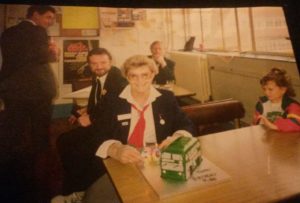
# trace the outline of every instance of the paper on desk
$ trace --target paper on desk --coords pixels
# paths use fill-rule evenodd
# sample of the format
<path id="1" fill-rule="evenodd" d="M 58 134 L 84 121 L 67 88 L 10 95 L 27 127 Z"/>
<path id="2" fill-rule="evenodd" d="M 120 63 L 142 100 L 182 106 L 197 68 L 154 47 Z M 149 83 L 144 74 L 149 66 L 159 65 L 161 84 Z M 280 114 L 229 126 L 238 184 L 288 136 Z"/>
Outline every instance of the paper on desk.
<path id="1" fill-rule="evenodd" d="M 160 178 L 160 169 L 159 165 L 152 165 L 146 164 L 144 168 L 140 169 L 142 173 L 147 181 L 158 195 L 160 198 L 164 198 L 178 194 L 194 190 L 200 188 L 230 180 L 230 176 L 223 170 L 218 167 L 208 160 L 206 158 L 202 157 L 203 158 L 202 162 L 198 168 L 193 174 L 191 178 L 187 181 L 183 181 L 167 180 Z"/>
<path id="2" fill-rule="evenodd" d="M 90 86 L 85 88 L 69 93 L 65 95 L 63 95 L 63 98 L 67 98 L 80 99 L 88 99 L 89 97 L 89 95 L 91 91 L 92 86 Z"/>

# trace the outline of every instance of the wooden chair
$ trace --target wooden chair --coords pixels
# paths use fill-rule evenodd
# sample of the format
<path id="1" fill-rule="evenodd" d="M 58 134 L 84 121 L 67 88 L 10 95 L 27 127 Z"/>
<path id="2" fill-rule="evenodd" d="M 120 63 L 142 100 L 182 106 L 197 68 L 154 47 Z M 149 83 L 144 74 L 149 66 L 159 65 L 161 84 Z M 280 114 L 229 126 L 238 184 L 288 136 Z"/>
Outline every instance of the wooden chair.
<path id="1" fill-rule="evenodd" d="M 241 102 L 233 99 L 227 99 L 225 100 L 220 100 L 206 103 L 202 104 L 194 104 L 181 107 L 182 109 L 192 121 L 196 127 L 198 135 L 202 135 L 212 133 L 218 132 L 235 128 L 239 128 L 241 124 L 239 120 L 245 116 L 245 110 Z"/>
<path id="2" fill-rule="evenodd" d="M 88 78 L 84 79 L 76 80 L 72 81 L 72 91 L 76 91 L 92 85 L 92 80 L 91 78 Z"/>

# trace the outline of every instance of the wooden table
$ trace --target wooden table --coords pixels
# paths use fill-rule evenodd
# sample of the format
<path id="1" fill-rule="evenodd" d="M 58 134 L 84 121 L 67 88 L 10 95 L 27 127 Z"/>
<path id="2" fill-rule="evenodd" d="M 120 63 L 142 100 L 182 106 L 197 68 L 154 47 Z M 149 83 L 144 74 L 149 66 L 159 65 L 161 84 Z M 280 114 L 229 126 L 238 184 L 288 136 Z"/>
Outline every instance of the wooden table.
<path id="1" fill-rule="evenodd" d="M 267 202 L 281 200 L 300 193 L 300 133 L 282 133 L 266 130 L 260 126 L 253 126 L 199 137 L 202 148 L 202 154 L 208 159 L 226 172 L 231 176 L 231 180 L 213 185 L 196 189 L 190 192 L 185 193 L 168 198 L 160 200 L 157 195 L 146 181 L 140 171 L 133 165 L 124 165 L 112 159 L 106 159 L 104 162 L 110 176 L 123 202 L 167 202 L 169 203 L 178 202 Z"/>
<path id="2" fill-rule="evenodd" d="M 175 84 L 171 86 L 173 87 L 167 86 L 158 86 L 158 88 L 165 89 L 172 91 L 173 91 L 175 96 L 178 97 L 192 96 L 196 94 L 195 93 L 188 90 Z M 91 86 L 84 88 L 80 90 L 69 93 L 63 96 L 64 98 L 81 99 L 88 99 L 91 90 Z"/>

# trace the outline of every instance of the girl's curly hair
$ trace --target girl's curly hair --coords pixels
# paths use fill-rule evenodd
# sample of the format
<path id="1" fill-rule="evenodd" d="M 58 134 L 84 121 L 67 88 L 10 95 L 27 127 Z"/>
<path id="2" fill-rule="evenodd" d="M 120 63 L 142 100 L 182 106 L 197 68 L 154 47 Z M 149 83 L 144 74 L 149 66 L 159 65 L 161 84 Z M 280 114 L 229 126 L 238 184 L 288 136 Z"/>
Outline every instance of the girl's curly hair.
<path id="1" fill-rule="evenodd" d="M 282 87 L 286 87 L 287 89 L 286 94 L 291 97 L 295 97 L 296 95 L 291 83 L 291 80 L 289 76 L 287 76 L 286 71 L 278 68 L 272 68 L 269 73 L 264 76 L 260 81 L 260 84 L 263 86 L 267 84 L 267 82 L 272 81 L 274 81 L 275 82 L 277 86 Z"/>

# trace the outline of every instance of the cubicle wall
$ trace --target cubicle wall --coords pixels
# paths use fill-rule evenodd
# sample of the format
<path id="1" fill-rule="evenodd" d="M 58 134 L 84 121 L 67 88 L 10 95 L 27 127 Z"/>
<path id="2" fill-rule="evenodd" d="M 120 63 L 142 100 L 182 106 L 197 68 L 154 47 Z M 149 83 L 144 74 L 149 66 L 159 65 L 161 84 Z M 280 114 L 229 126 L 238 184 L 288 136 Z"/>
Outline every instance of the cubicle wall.
<path id="1" fill-rule="evenodd" d="M 196 93 L 194 98 L 202 102 L 208 101 L 210 99 L 211 95 L 210 81 L 209 77 L 208 68 L 207 55 L 203 54 L 187 52 L 174 52 L 176 51 L 168 53 L 170 54 L 170 58 L 176 62 L 175 70 L 176 84 Z"/>

